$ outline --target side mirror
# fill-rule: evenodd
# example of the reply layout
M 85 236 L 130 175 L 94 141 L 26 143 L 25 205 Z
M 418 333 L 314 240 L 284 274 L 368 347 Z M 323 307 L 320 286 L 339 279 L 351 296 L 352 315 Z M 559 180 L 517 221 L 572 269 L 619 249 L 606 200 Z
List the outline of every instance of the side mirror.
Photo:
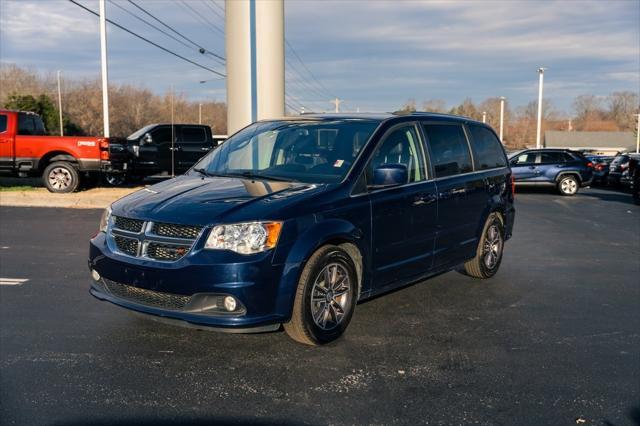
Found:
M 373 178 L 373 188 L 391 187 L 406 184 L 408 181 L 408 171 L 406 165 L 402 164 L 383 164 L 374 169 Z
M 143 137 L 141 141 L 141 144 L 150 144 L 154 141 L 149 133 L 146 133 Z

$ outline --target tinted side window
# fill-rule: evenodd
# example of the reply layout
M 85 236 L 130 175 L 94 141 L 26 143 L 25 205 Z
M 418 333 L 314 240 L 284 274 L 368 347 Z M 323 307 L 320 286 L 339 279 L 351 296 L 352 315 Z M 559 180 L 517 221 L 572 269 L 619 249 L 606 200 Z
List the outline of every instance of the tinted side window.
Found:
M 465 134 L 461 125 L 453 124 L 428 124 L 424 126 L 430 148 L 436 177 L 444 177 L 473 171 L 471 157 Z
M 536 158 L 536 154 L 534 153 L 528 152 L 530 153 L 523 153 L 512 159 L 512 164 L 517 165 L 531 164 L 535 163 Z
M 473 142 L 474 158 L 476 162 L 476 168 L 480 170 L 507 166 L 506 165 L 506 161 L 502 146 L 497 137 L 488 129 L 484 127 L 474 125 L 470 125 L 469 127 Z
M 407 167 L 409 182 L 418 182 L 426 179 L 426 171 L 424 154 L 421 141 L 414 125 L 408 125 L 396 129 L 387 134 L 382 142 L 377 148 L 371 159 L 367 168 L 367 181 L 371 183 L 374 169 L 384 164 L 402 164 Z
M 166 142 L 171 142 L 172 134 L 171 127 L 167 126 L 162 126 L 164 127 L 159 127 L 150 132 L 154 144 Z
M 32 119 L 33 119 L 34 127 L 34 135 L 45 135 L 46 133 L 44 126 L 44 124 L 41 118 L 37 116 L 33 116 Z
M 7 130 L 7 115 L 1 114 L 0 115 L 0 132 L 3 132 Z
M 206 141 L 206 136 L 205 129 L 200 127 L 186 127 L 186 126 L 182 128 L 182 132 L 183 142 L 190 143 L 201 143 Z
M 18 116 L 18 135 L 33 135 L 36 133 L 35 130 L 33 119 L 31 115 L 27 114 L 20 113 Z
M 565 158 L 562 152 L 542 152 L 541 155 L 540 159 L 541 158 L 540 162 L 543 164 L 556 163 L 560 163 L 565 162 Z

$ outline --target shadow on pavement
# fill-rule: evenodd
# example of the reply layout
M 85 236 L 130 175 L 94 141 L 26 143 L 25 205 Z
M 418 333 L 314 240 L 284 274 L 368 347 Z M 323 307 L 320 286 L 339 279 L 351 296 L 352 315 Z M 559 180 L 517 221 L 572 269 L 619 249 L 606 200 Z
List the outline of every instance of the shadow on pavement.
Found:
M 131 425 L 142 426 L 184 426 L 237 425 L 251 425 L 260 426 L 275 425 L 292 426 L 301 425 L 302 423 L 293 422 L 289 420 L 273 418 L 267 419 L 228 417 L 190 418 L 174 420 L 168 420 L 149 418 L 141 418 L 138 417 L 134 418 L 114 420 L 77 419 L 66 422 L 54 423 L 53 426 L 84 426 L 88 425 L 97 426 L 127 426 Z M 311 423 L 303 423 L 308 426 Z

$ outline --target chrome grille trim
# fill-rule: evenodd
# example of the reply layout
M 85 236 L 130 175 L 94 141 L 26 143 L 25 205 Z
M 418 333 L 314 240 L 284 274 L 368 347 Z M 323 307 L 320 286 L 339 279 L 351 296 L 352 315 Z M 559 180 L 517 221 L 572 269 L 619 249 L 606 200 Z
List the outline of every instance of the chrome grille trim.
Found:
M 132 219 L 120 216 L 113 216 L 108 228 L 108 236 L 107 243 L 112 250 L 124 256 L 145 259 L 160 262 L 175 262 L 181 259 L 189 253 L 195 243 L 204 231 L 205 227 L 199 226 L 172 224 L 161 222 L 146 221 L 138 219 Z M 134 232 L 139 228 L 140 232 Z

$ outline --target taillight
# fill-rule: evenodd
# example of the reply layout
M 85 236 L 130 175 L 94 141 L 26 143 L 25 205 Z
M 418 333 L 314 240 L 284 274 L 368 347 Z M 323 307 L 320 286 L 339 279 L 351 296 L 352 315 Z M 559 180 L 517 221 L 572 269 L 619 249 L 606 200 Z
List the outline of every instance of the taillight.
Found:
M 593 168 L 594 166 L 592 162 L 589 162 L 585 165 L 589 168 Z
M 107 151 L 102 151 L 101 150 L 100 155 L 101 160 L 109 160 L 109 152 Z
M 99 138 L 98 140 L 100 149 L 103 150 L 108 150 L 109 146 L 109 142 L 107 138 Z
M 515 179 L 513 175 L 511 175 L 511 191 L 513 197 L 515 194 Z
M 597 164 L 595 167 L 596 170 L 600 171 L 604 169 L 604 165 L 600 164 Z

